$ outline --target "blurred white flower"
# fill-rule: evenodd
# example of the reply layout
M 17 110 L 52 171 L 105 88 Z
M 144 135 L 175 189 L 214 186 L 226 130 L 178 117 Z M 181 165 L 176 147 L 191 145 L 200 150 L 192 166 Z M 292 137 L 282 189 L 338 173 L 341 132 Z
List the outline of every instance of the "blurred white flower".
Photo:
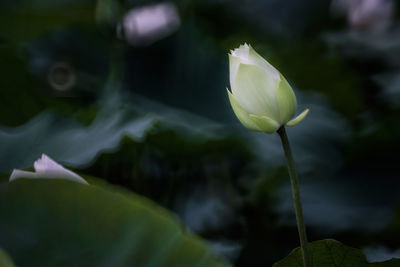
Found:
M 377 32 L 385 30 L 390 24 L 393 15 L 394 9 L 394 0 L 334 0 L 332 3 L 332 12 L 335 14 L 345 14 L 349 23 L 350 27 L 357 30 L 361 30 L 373 32 Z
M 130 45 L 148 45 L 173 33 L 180 27 L 180 18 L 175 4 L 168 2 L 167 2 L 135 8 L 126 13 L 122 21 L 122 25 L 119 25 L 118 30 L 120 38 L 123 34 Z
M 64 179 L 84 184 L 88 184 L 84 179 L 75 173 L 65 168 L 44 154 L 43 153 L 41 158 L 34 162 L 34 166 L 35 172 L 24 171 L 18 169 L 14 169 L 11 175 L 9 180 L 10 182 L 21 178 L 30 178 L 35 179 L 33 178 L 56 179 Z

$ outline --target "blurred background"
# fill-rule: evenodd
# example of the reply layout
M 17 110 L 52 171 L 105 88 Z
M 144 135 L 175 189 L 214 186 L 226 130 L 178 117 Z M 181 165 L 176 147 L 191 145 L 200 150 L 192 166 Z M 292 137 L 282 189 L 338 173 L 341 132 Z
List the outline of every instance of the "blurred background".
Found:
M 147 197 L 176 214 L 190 230 L 206 239 L 214 251 L 224 256 L 236 266 L 270 266 L 299 245 L 288 176 L 278 136 L 251 132 L 238 122 L 231 109 L 225 88 L 229 86 L 228 52 L 246 42 L 283 73 L 295 90 L 300 110 L 309 107 L 310 113 L 303 123 L 287 130 L 298 168 L 306 223 L 310 241 L 332 237 L 348 245 L 363 249 L 369 261 L 380 261 L 400 256 L 400 179 L 399 175 L 400 127 L 400 30 L 399 3 L 389 0 L 189 0 L 163 1 L 129 0 L 0 0 L 0 173 L 4 174 L 3 183 L 14 168 L 29 169 L 41 154 L 45 153 L 61 164 L 81 174 L 100 178 Z

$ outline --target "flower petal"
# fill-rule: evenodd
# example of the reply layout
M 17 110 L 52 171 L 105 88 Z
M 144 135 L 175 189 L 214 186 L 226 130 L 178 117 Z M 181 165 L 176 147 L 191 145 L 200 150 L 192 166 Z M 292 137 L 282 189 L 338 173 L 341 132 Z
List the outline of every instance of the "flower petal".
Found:
M 257 125 L 250 119 L 248 113 L 242 108 L 228 89 L 227 90 L 228 94 L 231 105 L 235 114 L 241 123 L 250 130 L 261 131 Z
M 40 158 L 34 162 L 34 168 L 36 172 L 43 172 L 47 170 L 64 170 L 65 168 L 53 160 L 45 154 L 42 154 L 41 158 Z
M 28 171 L 18 170 L 20 169 L 14 169 L 9 179 L 9 182 L 22 178 L 35 178 L 37 177 L 36 173 Z
M 275 95 L 279 81 L 276 80 L 263 69 L 255 65 L 240 64 L 237 74 L 234 81 L 231 85 L 233 94 L 240 105 L 247 113 L 259 116 L 267 116 L 279 121 L 279 115 Z
M 41 158 L 34 162 L 34 167 L 36 172 L 30 172 L 18 170 L 14 170 L 11 175 L 9 182 L 20 178 L 34 178 L 57 179 L 65 179 L 84 184 L 88 184 L 82 177 L 71 171 L 65 168 L 44 154 L 43 153 Z
M 234 56 L 240 58 L 243 60 L 247 60 L 248 59 L 249 51 L 249 46 L 245 43 L 244 45 L 240 45 L 239 48 L 234 49 L 231 53 L 233 57 Z
M 272 65 L 261 56 L 249 45 L 248 61 L 252 64 L 256 65 L 264 69 L 266 69 L 270 76 L 271 75 L 274 79 L 278 80 L 280 79 L 280 75 L 279 71 L 275 69 Z
M 308 108 L 305 110 L 296 117 L 288 122 L 287 121 L 286 126 L 294 126 L 301 122 L 306 116 L 308 114 L 309 110 Z
M 232 84 L 235 79 L 237 72 L 239 68 L 240 62 L 240 58 L 237 57 L 230 54 L 229 55 L 229 63 L 230 79 L 230 83 L 232 87 Z
M 272 119 L 268 117 L 264 116 L 258 116 L 251 114 L 249 116 L 252 121 L 260 128 L 262 132 L 269 133 L 273 133 L 278 130 L 280 126 L 279 123 Z
M 282 125 L 289 121 L 294 116 L 296 111 L 297 105 L 296 97 L 291 87 L 286 80 L 282 75 L 280 75 L 281 79 L 278 89 L 276 93 L 276 99 L 278 107 L 279 113 L 279 123 Z

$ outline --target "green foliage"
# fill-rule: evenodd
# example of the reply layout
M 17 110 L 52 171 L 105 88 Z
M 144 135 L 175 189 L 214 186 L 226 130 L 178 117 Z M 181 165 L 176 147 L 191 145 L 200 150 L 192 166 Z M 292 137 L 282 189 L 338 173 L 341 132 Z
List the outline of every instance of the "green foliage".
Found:
M 98 26 L 103 32 L 108 33 L 112 36 L 116 34 L 115 33 L 116 26 L 120 17 L 120 5 L 118 1 L 112 0 L 98 0 L 97 3 L 95 11 L 95 19 Z
M 310 249 L 313 267 L 384 267 L 395 267 L 400 265 L 400 259 L 394 259 L 384 262 L 368 263 L 365 256 L 362 251 L 345 245 L 333 239 L 327 239 L 318 241 L 310 243 Z M 302 257 L 300 248 L 296 248 L 284 259 L 274 264 L 273 267 L 299 267 L 303 266 L 302 261 Z
M 37 4 L 35 1 L 24 1 L 20 3 L 16 0 L 14 4 L 6 3 L 0 4 L 0 37 L 9 42 L 16 42 L 27 41 L 54 30 L 73 24 L 88 25 L 93 24 L 94 12 L 94 4 L 87 1 L 80 1 L 72 4 L 67 2 L 59 3 L 59 1 L 50 1 L 44 5 Z
M 15 266 L 10 258 L 4 250 L 0 249 L 0 266 L 5 267 L 13 267 Z
M 1 101 L 0 110 L 0 122 L 2 125 L 15 126 L 27 121 L 29 119 L 38 113 L 44 106 L 40 97 L 32 88 L 35 86 L 31 81 L 26 69 L 26 61 L 16 56 L 18 52 L 16 47 L 11 45 L 4 44 L 0 46 L 0 56 L 2 63 L 0 66 L 0 73 L 13 73 L 6 75 L 2 75 L 0 82 L 0 97 Z M 11 112 L 13 116 L 9 116 Z
M 118 188 L 107 186 L 103 184 L 99 187 L 94 185 L 88 186 L 66 181 L 42 180 L 23 180 L 0 185 L 0 203 L 8 203 L 0 206 L 0 212 L 5 215 L 0 224 L 0 245 L 7 250 L 19 266 L 204 266 L 230 266 L 224 260 L 211 253 L 204 242 L 184 229 L 177 219 L 169 212 L 146 199 Z

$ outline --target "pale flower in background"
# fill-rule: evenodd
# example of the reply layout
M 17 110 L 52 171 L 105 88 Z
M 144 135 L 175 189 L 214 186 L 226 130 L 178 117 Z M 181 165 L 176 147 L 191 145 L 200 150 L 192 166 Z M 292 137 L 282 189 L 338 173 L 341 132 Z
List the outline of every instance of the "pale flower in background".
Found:
M 135 46 L 144 46 L 155 42 L 177 31 L 181 22 L 177 7 L 173 2 L 165 2 L 157 4 L 133 8 L 125 14 L 120 25 L 117 28 L 120 37 L 124 36 L 128 43 Z
M 25 171 L 17 169 L 14 169 L 10 177 L 9 182 L 13 181 L 17 179 L 25 178 L 29 178 L 36 179 L 34 178 L 55 179 L 64 179 L 84 184 L 88 184 L 84 179 L 75 173 L 65 168 L 44 154 L 43 153 L 41 158 L 34 162 L 34 166 L 35 172 Z
M 349 25 L 352 29 L 370 32 L 380 32 L 386 30 L 390 25 L 393 16 L 395 5 L 393 0 L 334 0 L 332 3 L 331 10 L 333 14 L 344 14 L 347 18 Z
M 259 131 L 267 133 L 273 133 L 278 130 L 281 126 L 293 126 L 302 121 L 309 111 L 308 109 L 304 110 L 301 114 L 294 118 L 297 106 L 296 97 L 291 87 L 283 76 L 271 65 L 254 50 L 250 45 L 244 44 L 229 53 L 231 92 L 227 89 L 230 102 L 234 112 L 237 117 L 243 125 L 251 130 Z

